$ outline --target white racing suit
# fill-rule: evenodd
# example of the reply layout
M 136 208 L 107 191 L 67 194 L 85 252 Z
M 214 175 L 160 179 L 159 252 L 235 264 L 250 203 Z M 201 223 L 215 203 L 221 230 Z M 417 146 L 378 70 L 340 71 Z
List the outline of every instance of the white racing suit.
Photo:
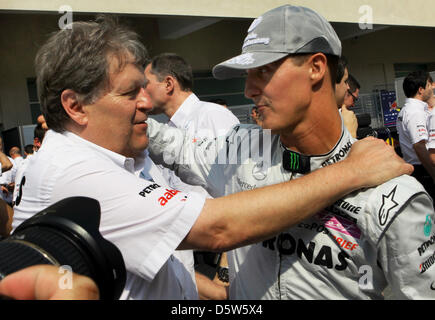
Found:
M 389 286 L 390 298 L 403 299 L 435 299 L 435 231 L 434 224 L 435 216 L 432 200 L 419 183 L 412 177 L 404 175 L 374 188 L 365 189 L 348 195 L 327 208 L 271 239 L 231 251 L 228 255 L 230 271 L 230 299 L 384 299 L 384 289 Z M 227 136 L 212 140 L 193 140 L 180 130 L 168 127 L 149 120 L 150 155 L 155 162 L 172 168 L 186 183 L 203 185 L 211 195 L 216 197 L 286 181 L 300 177 L 302 173 L 293 173 L 284 169 L 285 167 L 297 172 L 308 172 L 341 160 L 346 157 L 354 140 L 345 128 L 335 147 L 328 154 L 308 157 L 292 152 L 283 160 L 284 148 L 281 144 L 278 136 L 253 125 L 237 125 Z M 254 149 L 259 145 L 263 147 L 263 157 Z M 222 164 L 222 152 L 227 154 L 227 164 Z M 242 157 L 251 140 L 250 153 Z

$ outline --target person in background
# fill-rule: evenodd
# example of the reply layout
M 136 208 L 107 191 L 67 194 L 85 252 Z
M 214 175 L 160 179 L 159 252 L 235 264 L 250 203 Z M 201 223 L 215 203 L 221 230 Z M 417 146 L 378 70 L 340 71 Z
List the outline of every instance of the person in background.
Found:
M 37 125 L 41 127 L 42 129 L 47 130 L 48 130 L 48 128 L 47 124 L 43 115 L 42 114 L 38 116 L 37 121 Z
M 361 88 L 359 83 L 355 78 L 353 75 L 349 74 L 347 83 L 349 87 L 350 88 L 346 91 L 343 104 L 349 109 L 355 106 L 356 101 L 358 101 L 360 88 Z
M 183 57 L 173 53 L 164 53 L 153 57 L 146 67 L 145 71 L 146 85 L 145 89 L 153 106 L 152 114 L 159 114 L 164 113 L 169 119 L 168 125 L 188 130 L 194 139 L 207 138 L 214 138 L 227 132 L 234 125 L 239 124 L 239 120 L 229 110 L 215 103 L 200 101 L 193 91 L 193 77 L 192 68 Z M 214 278 L 215 273 L 215 266 L 208 265 L 204 256 L 216 256 L 216 253 L 206 252 L 200 252 L 182 251 L 175 254 L 189 267 L 195 282 L 195 277 L 200 296 L 206 297 L 208 292 L 215 286 L 211 284 L 202 284 L 208 279 L 197 275 L 198 271 L 207 275 L 210 268 Z M 172 188 L 187 192 L 194 188 L 210 197 L 204 189 L 184 184 L 173 172 L 165 168 L 160 167 L 163 177 Z M 215 287 L 226 292 L 225 288 Z M 193 268 L 197 271 L 195 276 Z M 207 290 L 201 290 L 204 286 Z
M 351 147 L 369 138 L 356 141 L 342 124 L 335 93 L 337 63 L 341 53 L 341 43 L 332 26 L 321 16 L 309 8 L 286 5 L 268 11 L 253 21 L 243 44 L 241 54 L 219 64 L 212 69 L 214 77 L 222 80 L 246 75 L 245 96 L 252 99 L 262 117 L 262 129 L 251 125 L 238 125 L 216 144 L 203 141 L 192 144 L 185 131 L 168 127 L 148 119 L 149 151 L 152 160 L 175 170 L 181 179 L 203 185 L 211 195 L 217 197 L 288 181 L 297 182 L 322 168 L 344 161 Z M 435 270 L 432 266 L 433 250 L 416 250 L 433 237 L 435 214 L 430 196 L 415 179 L 403 174 L 374 188 L 362 189 L 344 197 L 277 235 L 250 245 L 232 250 L 228 255 L 230 282 L 230 299 L 384 299 L 383 292 L 389 285 L 396 299 L 429 299 L 435 297 L 430 285 L 435 277 Z M 253 156 L 237 163 L 217 163 L 207 160 L 208 155 L 219 154 L 226 150 L 235 150 L 234 159 L 243 156 L 244 145 L 251 145 L 251 150 L 257 150 L 265 135 L 269 134 L 271 129 L 269 149 L 272 158 L 266 161 Z M 362 269 L 371 273 L 366 287 L 360 282 Z M 393 154 L 392 159 L 400 158 L 383 140 L 377 141 Z M 278 194 L 275 201 L 284 201 L 289 195 Z M 257 203 L 270 202 L 259 197 Z M 336 181 L 329 181 L 329 185 L 332 189 Z M 243 218 L 234 213 L 235 220 Z M 165 154 L 172 157 L 165 161 Z
M 403 82 L 403 90 L 407 98 L 403 107 L 400 111 L 397 118 L 396 126 L 399 137 L 400 147 L 404 160 L 414 166 L 414 171 L 412 175 L 418 180 L 433 197 L 435 196 L 435 168 L 431 163 L 429 153 L 426 145 L 429 139 L 428 130 L 428 124 L 429 112 L 427 103 L 433 95 L 433 81 L 429 73 L 425 71 L 415 71 L 407 75 Z
M 431 163 L 432 167 L 435 167 L 435 108 L 434 110 L 435 104 L 435 95 L 433 95 L 429 98 L 427 102 L 428 106 L 429 111 L 430 109 L 428 120 L 428 141 L 426 146 L 428 150 Z M 434 197 L 433 194 L 432 197 Z
M 209 100 L 209 102 L 221 105 L 226 108 L 228 108 L 228 106 L 227 102 L 223 99 L 218 98 L 216 99 Z
M 33 144 L 29 144 L 24 147 L 24 152 L 25 158 L 34 154 L 34 148 Z
M 338 107 L 345 126 L 349 131 L 351 133 L 352 137 L 356 138 L 357 127 L 358 127 L 357 119 L 353 111 L 349 111 L 344 105 L 346 93 L 349 89 L 348 79 L 349 79 L 348 63 L 345 57 L 341 56 L 338 61 L 337 72 L 335 83 L 335 96 Z
M 21 151 L 19 147 L 14 146 L 9 150 L 9 154 L 12 159 L 13 159 L 15 164 L 19 167 L 20 163 L 24 160 L 21 154 Z

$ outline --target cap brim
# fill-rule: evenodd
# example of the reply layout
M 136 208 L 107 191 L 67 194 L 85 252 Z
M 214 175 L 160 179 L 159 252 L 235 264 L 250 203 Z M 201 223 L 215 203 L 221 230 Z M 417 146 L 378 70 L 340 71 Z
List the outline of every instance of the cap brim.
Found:
M 236 77 L 240 77 L 245 74 L 245 70 L 255 68 L 271 63 L 280 59 L 288 55 L 290 53 L 264 52 L 247 52 L 235 57 L 225 61 L 215 66 L 212 71 L 213 75 L 216 79 L 222 80 Z

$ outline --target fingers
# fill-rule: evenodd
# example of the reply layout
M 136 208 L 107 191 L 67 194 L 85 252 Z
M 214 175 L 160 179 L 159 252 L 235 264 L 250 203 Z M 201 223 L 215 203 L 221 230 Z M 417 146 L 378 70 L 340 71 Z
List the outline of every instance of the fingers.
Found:
M 393 147 L 389 145 L 382 140 L 372 137 L 367 137 L 356 142 L 352 147 L 348 158 L 352 163 L 353 169 L 366 186 L 376 186 L 387 181 L 404 174 L 410 174 L 414 171 L 412 165 L 408 164 L 401 158 L 397 155 Z
M 19 300 L 77 300 L 98 299 L 99 295 L 97 286 L 90 278 L 75 274 L 72 275 L 72 284 L 71 288 L 65 288 L 60 285 L 63 275 L 59 271 L 59 267 L 48 265 L 37 265 L 20 270 L 5 277 L 0 283 L 0 294 Z

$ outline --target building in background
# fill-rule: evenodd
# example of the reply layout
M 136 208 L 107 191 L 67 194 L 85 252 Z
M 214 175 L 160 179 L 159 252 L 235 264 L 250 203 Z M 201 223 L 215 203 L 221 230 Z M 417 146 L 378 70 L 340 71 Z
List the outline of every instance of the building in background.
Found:
M 202 100 L 221 98 L 227 100 L 230 110 L 243 122 L 249 122 L 251 101 L 244 97 L 244 78 L 239 78 L 223 81 L 214 80 L 210 71 L 214 65 L 240 52 L 240 45 L 253 18 L 270 9 L 287 3 L 289 1 L 271 0 L 267 1 L 253 0 L 164 0 L 157 2 L 149 0 L 134 0 L 123 2 L 115 0 L 73 1 L 55 0 L 51 1 L 33 0 L 20 1 L 0 0 L 0 100 L 0 131 L 36 123 L 36 117 L 40 114 L 35 84 L 33 61 L 36 52 L 49 33 L 65 27 L 70 21 L 92 19 L 98 13 L 116 14 L 140 34 L 151 55 L 167 52 L 175 52 L 183 56 L 192 66 L 195 74 L 194 91 Z M 394 1 L 358 0 L 345 2 L 338 0 L 298 0 L 290 3 L 312 8 L 330 20 L 343 43 L 343 54 L 348 58 L 351 73 L 358 79 L 362 88 L 359 101 L 353 110 L 357 113 L 370 113 L 373 127 L 385 126 L 383 106 L 395 90 L 396 78 L 403 77 L 411 71 L 419 69 L 435 71 L 435 7 L 422 0 L 398 0 Z M 389 124 L 394 116 L 394 110 L 388 114 Z M 396 101 L 397 108 L 402 107 Z

